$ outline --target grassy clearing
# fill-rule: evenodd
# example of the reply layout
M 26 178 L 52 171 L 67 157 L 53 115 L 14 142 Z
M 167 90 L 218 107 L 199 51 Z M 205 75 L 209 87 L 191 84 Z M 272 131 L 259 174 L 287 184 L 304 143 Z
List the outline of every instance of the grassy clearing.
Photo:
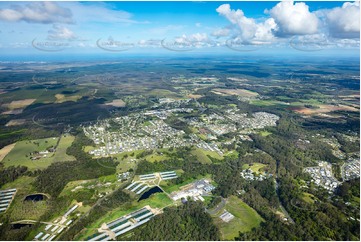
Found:
M 131 152 L 125 152 L 111 156 L 114 157 L 115 157 L 119 164 L 117 167 L 117 172 L 125 172 L 129 170 L 129 169 L 133 169 L 136 167 L 136 163 L 135 159 L 136 155 L 141 153 L 143 151 L 141 150 L 137 151 Z
M 170 158 L 168 156 L 164 154 L 162 155 L 156 152 L 153 152 L 152 154 L 145 157 L 145 159 L 149 162 L 153 162 L 151 163 L 156 162 L 164 161 Z
M 59 144 L 55 152 L 49 152 L 48 154 L 40 155 L 30 155 L 30 153 L 37 152 L 45 151 L 51 147 L 55 147 L 58 141 L 59 137 L 54 137 L 42 139 L 34 140 L 27 141 L 27 140 L 17 142 L 15 146 L 5 157 L 2 162 L 4 163 L 5 167 L 22 165 L 27 166 L 30 170 L 39 169 L 43 169 L 49 166 L 52 162 L 61 161 L 70 161 L 75 160 L 75 158 L 66 154 L 66 149 L 71 145 L 74 140 L 74 137 L 70 135 L 65 135 L 60 138 Z M 37 156 L 42 157 L 36 160 L 31 160 L 31 157 L 35 157 L 33 156 Z
M 314 195 L 313 195 L 309 193 L 303 192 L 302 196 L 302 200 L 306 202 L 306 203 L 313 204 L 315 202 L 315 198 Z
M 231 150 L 233 151 L 230 151 L 224 155 L 232 159 L 237 159 L 239 157 L 239 153 L 235 150 Z
M 221 160 L 224 158 L 217 153 L 218 152 L 212 151 L 208 151 L 201 149 L 197 148 L 191 151 L 191 153 L 197 157 L 199 162 L 204 163 L 202 164 L 207 164 L 212 163 L 211 159 L 207 156 L 209 156 L 216 159 Z
M 92 195 L 93 200 L 94 199 L 98 199 L 97 194 L 104 193 L 113 192 L 115 189 L 123 184 L 122 182 L 118 182 L 115 174 L 112 175 L 100 177 L 96 179 L 84 180 L 80 180 L 68 182 L 60 194 L 59 197 L 70 197 L 79 192 L 87 192 Z M 109 181 L 111 184 L 107 184 Z M 82 201 L 77 201 L 80 202 L 84 202 Z
M 75 157 L 67 155 L 66 152 L 67 148 L 72 144 L 75 138 L 74 136 L 67 134 L 61 136 L 60 140 L 55 153 L 54 156 L 54 161 L 71 161 L 75 160 Z
M 266 131 L 263 131 L 259 132 L 260 135 L 264 137 L 265 137 L 272 134 L 271 132 Z
M 232 195 L 227 201 L 225 209 L 232 214 L 235 218 L 227 223 L 223 221 L 218 217 L 214 218 L 216 224 L 220 230 L 221 234 L 221 240 L 234 240 L 235 237 L 239 235 L 239 232 L 246 232 L 252 230 L 252 228 L 258 227 L 263 220 L 261 216 L 253 209 L 250 207 L 240 199 Z
M 257 163 L 253 163 L 252 165 L 248 164 L 243 165 L 242 168 L 243 169 L 249 169 L 253 172 L 257 173 L 258 174 L 262 172 L 260 170 L 265 167 L 267 166 L 265 164 Z
M 95 149 L 95 147 L 91 146 L 84 146 L 83 149 L 84 152 L 88 153 L 90 151 Z
M 111 174 L 113 175 L 103 176 L 98 178 L 98 180 L 105 183 L 106 182 L 111 182 L 113 183 L 117 181 L 118 180 L 116 174 Z
M 94 180 L 78 180 L 76 181 L 72 181 L 67 184 L 59 195 L 59 197 L 63 197 L 68 196 L 73 192 L 71 190 L 78 186 L 92 185 L 96 184 L 96 181 Z
M 58 138 L 49 138 L 27 141 L 21 141 L 17 142 L 15 146 L 7 156 L 3 160 L 5 167 L 12 166 L 16 166 L 21 165 L 26 166 L 30 169 L 40 169 L 45 168 L 50 165 L 53 160 L 53 153 L 49 153 L 44 157 L 37 160 L 31 160 L 30 152 L 37 152 L 44 151 L 48 148 L 56 145 Z

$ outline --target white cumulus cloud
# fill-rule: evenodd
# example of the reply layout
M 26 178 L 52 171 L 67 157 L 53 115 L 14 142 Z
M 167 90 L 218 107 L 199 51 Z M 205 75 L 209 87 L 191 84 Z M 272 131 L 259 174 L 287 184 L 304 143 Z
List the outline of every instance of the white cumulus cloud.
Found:
M 230 4 L 221 4 L 216 10 L 220 15 L 224 17 L 237 27 L 236 30 L 236 38 L 247 44 L 252 44 L 256 43 L 258 44 L 271 41 L 274 39 L 273 30 L 277 27 L 273 19 L 271 18 L 261 23 L 257 23 L 255 19 L 246 17 L 241 9 L 234 10 L 230 8 Z
M 302 2 L 296 3 L 292 1 L 285 1 L 279 3 L 270 10 L 266 10 L 265 12 L 270 14 L 274 20 L 277 26 L 276 34 L 280 36 L 298 35 L 313 34 L 317 33 L 319 24 L 319 20 L 316 15 L 316 14 L 309 11 L 309 6 Z
M 57 3 L 53 2 L 33 2 L 24 6 L 18 5 L 12 5 L 11 8 L 0 9 L 0 20 L 11 22 L 15 22 L 24 21 L 30 23 L 40 23 L 44 24 L 55 23 L 65 23 L 69 24 L 74 22 L 72 18 L 72 13 L 70 9 L 61 7 Z
M 338 7 L 334 8 L 327 13 L 326 14 L 326 18 L 329 29 L 329 32 L 332 37 L 341 38 L 358 38 L 360 34 L 360 9 L 359 2 L 349 3 L 351 2 L 345 2 L 342 7 Z

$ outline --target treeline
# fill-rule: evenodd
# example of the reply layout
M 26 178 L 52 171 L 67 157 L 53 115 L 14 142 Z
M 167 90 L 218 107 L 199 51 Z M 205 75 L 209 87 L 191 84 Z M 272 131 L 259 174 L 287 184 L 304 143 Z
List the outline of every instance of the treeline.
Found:
M 346 153 L 349 153 L 356 152 L 360 151 L 360 143 L 358 141 L 354 142 L 352 142 L 348 140 L 343 136 L 340 134 L 336 134 L 335 136 L 340 144 L 341 145 L 340 150 L 341 150 Z
M 17 178 L 25 174 L 29 173 L 28 170 L 28 168 L 24 166 L 18 166 L 16 167 L 12 166 L 5 168 L 1 167 L 4 164 L 0 163 L 0 187 L 5 184 L 11 182 L 15 181 Z
M 61 129 L 59 128 L 54 128 L 50 129 L 37 126 L 33 124 L 24 124 L 24 125 L 12 127 L 0 127 L 0 149 L 5 146 L 18 141 L 23 140 L 31 140 L 52 137 L 56 137 L 60 135 L 61 133 Z
M 146 223 L 143 227 L 134 230 L 134 235 L 130 238 L 126 238 L 126 240 L 143 241 L 209 241 L 220 240 L 220 234 L 218 228 L 213 224 L 212 219 L 209 214 L 205 212 L 202 203 L 198 202 L 191 202 L 191 201 L 179 207 L 165 208 L 164 213 L 157 216 L 152 219 L 151 222 Z

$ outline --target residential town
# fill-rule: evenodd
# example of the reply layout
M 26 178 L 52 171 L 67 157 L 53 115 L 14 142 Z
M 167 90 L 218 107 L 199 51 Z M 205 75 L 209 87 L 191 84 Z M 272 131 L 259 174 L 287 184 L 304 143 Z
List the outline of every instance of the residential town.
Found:
M 318 161 L 318 166 L 314 167 L 308 167 L 303 170 L 308 173 L 312 176 L 312 180 L 315 184 L 324 188 L 330 191 L 334 191 L 337 186 L 342 183 L 333 176 L 332 171 L 332 166 L 330 163 L 323 161 Z
M 359 178 L 360 176 L 360 160 L 358 159 L 350 159 L 346 162 L 345 162 L 341 168 L 341 172 L 342 178 L 345 182 L 346 181 L 356 178 Z
M 82 127 L 86 136 L 93 140 L 97 147 L 88 153 L 98 157 L 103 157 L 129 151 L 157 149 L 164 148 L 174 148 L 193 145 L 205 150 L 214 151 L 223 156 L 223 152 L 217 143 L 218 136 L 232 132 L 246 132 L 251 133 L 255 130 L 271 126 L 275 126 L 279 118 L 277 115 L 264 112 L 257 112 L 252 114 L 252 117 L 248 117 L 246 113 L 241 113 L 236 109 L 231 109 L 226 111 L 225 115 L 213 113 L 209 115 L 202 115 L 201 117 L 185 118 L 179 117 L 178 119 L 184 122 L 191 128 L 193 133 L 188 135 L 182 130 L 174 128 L 167 124 L 165 119 L 174 114 L 185 113 L 190 113 L 194 109 L 188 108 L 176 108 L 164 110 L 162 109 L 149 111 L 103 120 L 91 125 Z

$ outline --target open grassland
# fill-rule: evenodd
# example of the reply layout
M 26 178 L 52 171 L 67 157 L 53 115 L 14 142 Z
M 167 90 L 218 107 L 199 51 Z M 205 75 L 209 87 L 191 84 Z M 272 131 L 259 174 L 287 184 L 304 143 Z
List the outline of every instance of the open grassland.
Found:
M 1 149 L 0 150 L 0 163 L 8 153 L 15 147 L 16 143 L 14 143 L 9 145 L 8 145 L 4 147 Z
M 263 220 L 261 216 L 253 209 L 250 207 L 240 199 L 234 196 L 227 199 L 225 209 L 235 217 L 227 223 L 220 219 L 218 216 L 222 214 L 223 210 L 218 214 L 216 218 L 214 218 L 216 224 L 220 230 L 221 234 L 221 240 L 232 240 L 239 235 L 239 232 L 246 232 L 252 230 L 252 228 L 258 227 Z
M 257 163 L 253 163 L 252 165 L 246 164 L 242 166 L 242 169 L 249 169 L 253 172 L 257 173 L 258 174 L 262 172 L 260 170 L 265 167 L 267 166 L 265 164 Z
M 208 151 L 201 149 L 197 148 L 191 151 L 191 153 L 197 157 L 198 161 L 204 164 L 207 164 L 212 163 L 211 159 L 207 156 L 220 160 L 224 158 L 217 153 L 218 152 L 212 151 Z
M 42 139 L 27 141 L 21 141 L 17 142 L 15 146 L 12 150 L 3 160 L 5 167 L 12 166 L 16 166 L 21 165 L 26 166 L 30 169 L 40 169 L 49 166 L 52 161 L 52 157 L 53 153 L 48 153 L 47 156 L 38 160 L 31 160 L 31 156 L 30 153 L 35 152 L 45 151 L 47 148 L 55 146 L 57 142 L 58 138 L 45 138 L 47 139 Z
M 43 169 L 49 166 L 52 162 L 57 161 L 68 161 L 75 160 L 75 158 L 66 154 L 66 149 L 70 146 L 74 139 L 74 137 L 70 135 L 66 135 L 61 137 L 57 148 L 55 152 L 51 152 L 41 155 L 40 153 L 39 155 L 35 154 L 31 155 L 31 153 L 36 152 L 46 151 L 49 147 L 55 147 L 57 143 L 59 138 L 57 137 L 26 141 L 18 141 L 15 146 L 5 157 L 2 162 L 4 163 L 5 167 L 22 165 L 27 167 L 31 170 L 39 169 Z M 42 157 L 36 160 L 32 160 L 31 157 L 36 157 L 35 156 Z
M 251 91 L 244 89 L 226 89 L 216 88 L 218 89 L 213 89 L 213 92 L 217 94 L 230 95 L 235 95 L 245 97 L 257 97 L 259 94 L 256 92 Z
M 125 152 L 119 154 L 113 155 L 111 156 L 117 159 L 115 160 L 119 162 L 119 164 L 116 169 L 117 169 L 117 172 L 125 172 L 129 170 L 130 169 L 134 169 L 136 166 L 136 161 L 135 157 L 139 154 L 143 152 L 143 150 L 137 150 L 139 151 Z

